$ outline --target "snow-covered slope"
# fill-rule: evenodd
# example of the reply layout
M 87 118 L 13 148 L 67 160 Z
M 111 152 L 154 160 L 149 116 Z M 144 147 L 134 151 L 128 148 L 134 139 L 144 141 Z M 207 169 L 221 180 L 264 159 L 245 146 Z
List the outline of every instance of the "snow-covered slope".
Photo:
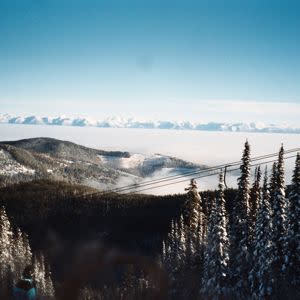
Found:
M 168 170 L 171 172 L 175 172 L 180 173 L 182 168 L 186 171 L 188 169 L 195 169 L 200 168 L 206 166 L 197 165 L 174 157 L 158 154 L 146 155 L 134 153 L 127 157 L 121 157 L 105 156 L 103 155 L 99 156 L 104 166 L 124 171 L 135 175 L 141 177 L 145 177 L 152 176 L 156 173 L 164 170 Z
M 145 161 L 145 156 L 141 154 L 132 154 L 129 158 L 111 156 L 99 155 L 99 157 L 103 165 L 110 167 L 121 169 L 132 169 L 136 168 L 140 165 Z
M 87 118 L 71 118 L 63 116 L 54 118 L 50 117 L 26 116 L 13 116 L 6 114 L 0 114 L 0 123 L 17 124 L 44 125 L 74 126 L 78 126 L 82 127 L 89 126 L 104 128 L 123 128 L 166 129 L 189 130 L 214 131 L 245 132 L 259 132 L 282 133 L 300 133 L 300 128 L 292 127 L 286 124 L 267 124 L 259 122 L 240 123 L 242 122 L 233 123 L 211 122 L 207 123 L 199 122 L 177 121 L 169 121 L 161 120 L 163 121 L 140 120 L 129 118 L 112 117 L 101 120 L 94 120 Z
M 16 161 L 9 152 L 5 151 L 2 149 L 0 149 L 0 175 L 5 176 L 13 176 L 19 174 L 21 174 L 34 175 L 36 171 L 23 165 Z
M 157 177 L 166 173 L 180 173 L 184 170 L 194 170 L 203 168 L 204 166 L 195 164 L 173 157 L 158 154 L 148 155 L 117 151 L 105 151 L 86 147 L 69 142 L 50 138 L 34 138 L 16 141 L 0 142 L 0 185 L 14 183 L 22 181 L 29 181 L 35 179 L 49 179 L 60 180 L 87 185 L 101 189 L 112 188 L 141 182 L 150 177 Z

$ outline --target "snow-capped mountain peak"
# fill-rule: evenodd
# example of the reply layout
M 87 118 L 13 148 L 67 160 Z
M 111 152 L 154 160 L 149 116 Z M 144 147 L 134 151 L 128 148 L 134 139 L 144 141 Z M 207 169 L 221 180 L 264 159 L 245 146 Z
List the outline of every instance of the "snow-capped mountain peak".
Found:
M 246 132 L 259 132 L 282 133 L 300 133 L 300 128 L 290 126 L 286 123 L 280 124 L 266 124 L 262 122 L 210 122 L 206 123 L 200 122 L 178 121 L 161 120 L 157 121 L 151 120 L 140 120 L 132 118 L 114 117 L 110 117 L 100 120 L 95 120 L 84 117 L 77 117 L 73 118 L 65 116 L 53 117 L 46 116 L 42 117 L 33 115 L 29 116 L 15 116 L 7 114 L 0 114 L 0 124 L 14 124 L 37 125 L 77 126 L 84 127 L 116 128 L 139 128 L 150 129 L 189 130 L 212 131 Z

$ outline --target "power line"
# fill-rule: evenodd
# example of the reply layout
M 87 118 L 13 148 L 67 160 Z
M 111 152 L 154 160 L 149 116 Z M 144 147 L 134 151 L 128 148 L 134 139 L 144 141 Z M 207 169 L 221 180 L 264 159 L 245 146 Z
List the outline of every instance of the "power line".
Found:
M 138 193 L 145 191 L 154 189 L 158 188 L 172 185 L 180 183 L 186 182 L 186 180 L 180 180 L 180 181 L 168 183 L 169 184 L 164 184 L 152 187 L 130 192 L 125 193 L 125 194 Z M 267 164 L 278 161 L 276 160 L 272 160 L 270 161 L 264 162 L 251 165 L 250 167 L 252 168 L 253 167 Z M 198 177 L 194 177 L 194 179 L 196 179 L 208 177 L 218 175 L 218 172 L 216 172 L 216 173 L 199 176 Z M 295 158 L 298 155 L 295 155 L 291 156 L 284 158 L 285 159 Z M 227 172 L 230 172 L 235 171 L 240 169 L 238 168 L 234 168 L 236 169 L 227 170 Z
M 229 167 L 242 164 L 240 159 L 239 161 L 237 161 L 225 164 L 217 165 L 217 166 L 200 169 L 195 171 L 183 172 L 180 174 L 167 176 L 153 180 L 144 181 L 144 182 L 137 184 L 133 184 L 117 188 L 111 189 L 103 192 L 101 193 L 112 192 L 122 192 L 125 190 L 132 188 L 137 188 L 137 186 L 146 186 L 167 181 L 175 180 L 179 178 L 185 177 L 189 177 L 191 176 L 209 172 L 221 169 L 222 168 Z M 269 154 L 255 157 L 255 158 L 250 159 L 251 162 L 257 161 L 278 156 L 278 153 L 271 153 L 273 154 Z M 295 149 L 290 149 L 285 151 L 284 154 L 294 153 L 292 152 L 300 151 L 300 148 L 293 148 Z
M 233 167 L 241 164 L 241 160 L 230 163 L 223 164 L 212 167 L 210 167 L 191 172 L 184 172 L 178 175 L 172 175 L 164 177 L 154 180 L 150 180 L 137 184 L 133 184 L 125 186 L 118 188 L 98 192 L 84 195 L 89 196 L 102 195 L 107 193 L 118 192 L 125 192 L 134 189 L 136 193 L 136 189 L 158 184 L 183 178 L 187 178 L 192 176 L 215 171 L 219 170 L 226 167 Z M 271 153 L 273 154 L 268 154 L 255 157 L 250 160 L 252 162 L 258 161 L 273 157 L 278 155 L 278 153 Z M 300 151 L 300 148 L 294 148 L 285 151 L 284 154 L 287 154 Z M 207 175 L 203 177 L 216 175 L 215 173 Z M 237 170 L 240 168 L 229 170 L 232 171 Z M 178 182 L 170 183 L 171 184 L 175 184 Z M 195 177 L 200 179 L 202 177 Z M 161 187 L 166 185 L 160 185 Z M 158 188 L 154 186 L 153 188 Z M 147 188 L 148 190 L 152 188 Z M 259 163 L 262 164 L 264 163 Z

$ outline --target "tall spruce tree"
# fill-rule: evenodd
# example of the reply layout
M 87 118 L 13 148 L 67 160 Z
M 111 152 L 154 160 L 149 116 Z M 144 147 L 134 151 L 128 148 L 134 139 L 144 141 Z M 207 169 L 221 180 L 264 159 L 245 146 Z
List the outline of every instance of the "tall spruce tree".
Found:
M 248 223 L 249 211 L 250 183 L 249 184 L 250 172 L 250 144 L 246 141 L 240 168 L 241 175 L 238 179 L 238 187 L 237 196 L 234 201 L 233 212 L 233 219 L 231 231 L 230 263 L 230 267 L 232 290 L 235 296 L 244 298 L 249 295 L 248 275 L 250 266 L 249 258 L 250 260 L 249 245 L 249 221 Z
M 185 189 L 188 193 L 188 198 L 185 204 L 184 215 L 186 222 L 186 224 L 190 227 L 191 231 L 196 232 L 201 217 L 200 211 L 201 209 L 201 199 L 195 179 L 191 179 L 189 186 Z
M 0 278 L 1 282 L 3 282 L 5 277 L 7 277 L 10 270 L 12 270 L 13 260 L 11 249 L 12 249 L 11 245 L 13 234 L 10 222 L 5 209 L 6 208 L 2 207 L 0 209 Z
M 192 264 L 199 263 L 203 258 L 203 243 L 206 231 L 204 219 L 205 219 L 202 207 L 202 200 L 200 194 L 199 194 L 197 185 L 195 180 L 191 179 L 189 187 L 186 188 L 188 198 L 185 204 L 184 217 L 186 225 L 185 229 L 186 235 L 186 259 Z
M 287 225 L 286 248 L 286 269 L 287 279 L 293 289 L 298 288 L 299 290 L 300 282 L 300 152 L 297 155 L 292 181 L 291 189 L 289 195 L 289 203 L 287 215 Z
M 251 290 L 252 298 L 261 300 L 266 299 L 271 296 L 272 292 L 271 263 L 272 263 L 271 240 L 271 232 L 272 228 L 271 221 L 271 217 L 270 196 L 268 188 L 268 183 L 267 168 L 266 168 L 262 190 L 259 200 L 258 206 L 258 210 L 255 229 L 255 233 L 254 246 L 252 268 L 250 274 L 249 279 Z
M 219 179 L 219 187 L 216 198 L 212 205 L 212 209 L 209 221 L 207 238 L 204 257 L 204 264 L 203 287 L 201 292 L 205 297 L 207 299 L 224 299 L 228 294 L 228 272 L 229 250 L 229 241 L 227 233 L 227 222 L 225 206 L 224 191 L 224 180 L 223 173 L 221 173 Z
M 10 295 L 10 291 L 13 283 L 13 257 L 11 252 L 12 248 L 12 236 L 13 234 L 10 222 L 4 207 L 0 207 L 0 299 L 8 299 Z
M 273 209 L 275 193 L 277 188 L 277 178 L 278 180 L 277 171 L 277 164 L 278 163 L 274 162 L 272 167 L 272 171 L 270 181 L 269 187 L 270 199 L 270 204 L 272 209 L 272 213 L 273 213 Z
M 211 210 L 210 214 L 208 218 L 208 226 L 207 235 L 205 241 L 204 257 L 203 270 L 202 281 L 203 279 L 202 285 L 203 287 L 200 294 L 205 295 L 205 297 L 211 297 L 211 293 L 215 292 L 214 287 L 213 288 L 214 282 L 210 279 L 215 275 L 213 271 L 213 270 L 210 269 L 211 265 L 215 263 L 215 260 L 210 255 L 213 249 L 213 233 L 215 225 L 216 219 L 216 201 L 215 197 L 211 199 Z
M 188 237 L 189 231 L 186 231 L 187 227 L 184 223 L 184 219 L 182 215 L 181 215 L 179 220 L 176 221 L 172 220 L 171 225 L 171 231 L 168 233 L 167 238 L 163 241 L 162 250 L 162 263 L 168 272 L 171 286 L 171 293 L 175 294 L 181 291 L 180 282 L 182 278 L 182 274 L 184 274 L 185 270 L 191 267 L 191 258 L 194 253 L 193 249 L 193 245 L 190 245 L 190 240 Z
M 185 265 L 187 257 L 187 241 L 185 229 L 185 225 L 183 221 L 183 216 L 181 216 L 179 221 L 171 220 L 171 229 L 166 238 L 163 242 L 162 247 L 162 261 L 163 265 L 167 268 L 170 273 L 172 280 L 175 280 L 175 277 L 179 270 Z
M 174 235 L 175 240 L 173 244 L 175 245 L 176 259 L 176 263 L 178 267 L 178 269 L 184 266 L 186 258 L 186 236 L 185 225 L 183 220 L 183 216 L 181 214 L 179 221 L 176 221 L 175 226 L 175 237 Z
M 164 263 L 169 270 L 173 270 L 171 271 L 172 273 L 175 272 L 177 269 L 177 259 L 178 255 L 177 253 L 178 249 L 176 239 L 176 229 L 175 222 L 173 219 L 171 222 L 171 229 L 165 241 L 165 247 L 166 251 L 165 255 L 165 259 Z M 173 269 L 172 268 L 173 265 Z
M 53 297 L 55 292 L 54 289 L 50 271 L 49 266 L 46 264 L 44 256 L 41 252 L 40 254 L 34 256 L 33 259 L 34 272 L 34 276 L 36 283 L 39 296 L 48 297 Z
M 27 235 L 22 232 L 19 228 L 17 228 L 15 233 L 14 233 L 12 242 L 11 247 L 11 252 L 13 260 L 13 265 L 12 267 L 14 275 L 14 279 L 17 280 L 21 277 L 25 266 L 31 264 L 32 256 L 31 249 L 29 243 L 29 241 Z
M 255 170 L 255 175 L 253 184 L 250 192 L 249 209 L 249 236 L 249 240 L 251 248 L 252 248 L 254 240 L 255 230 L 255 226 L 257 214 L 258 205 L 260 198 L 261 190 L 260 186 L 261 176 L 261 170 L 259 165 Z
M 284 150 L 283 146 L 281 146 L 278 157 L 278 160 L 276 174 L 272 174 L 276 179 L 276 185 L 273 192 L 273 197 L 271 197 L 273 204 L 272 237 L 272 251 L 273 255 L 272 272 L 274 276 L 275 294 L 279 294 L 279 292 L 283 290 L 281 285 L 282 283 L 283 275 L 285 264 L 285 236 L 287 232 L 286 229 L 286 206 L 285 189 L 284 166 Z

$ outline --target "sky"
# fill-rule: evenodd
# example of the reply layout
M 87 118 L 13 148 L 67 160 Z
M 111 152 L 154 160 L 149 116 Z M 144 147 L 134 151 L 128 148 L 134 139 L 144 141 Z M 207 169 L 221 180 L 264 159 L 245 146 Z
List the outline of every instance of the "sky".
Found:
M 232 0 L 200 0 L 196 1 L 156 0 L 123 1 L 81 0 L 0 0 L 0 113 L 50 115 L 77 115 L 101 118 L 116 115 L 153 119 L 181 119 L 193 121 L 260 121 L 276 123 L 284 122 L 300 126 L 300 2 L 290 0 L 251 0 L 246 1 Z

